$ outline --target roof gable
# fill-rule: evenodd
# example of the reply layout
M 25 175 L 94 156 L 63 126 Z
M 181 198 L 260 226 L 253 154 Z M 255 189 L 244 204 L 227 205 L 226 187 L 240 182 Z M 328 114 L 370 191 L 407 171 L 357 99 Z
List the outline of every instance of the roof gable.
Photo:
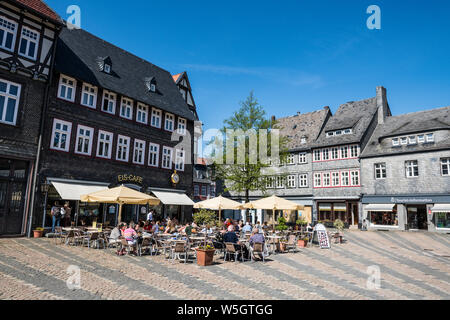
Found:
M 54 12 L 46 3 L 40 0 L 16 0 L 14 1 L 18 3 L 33 10 L 34 11 L 44 16 L 60 23 L 62 22 L 62 20 L 59 15 Z

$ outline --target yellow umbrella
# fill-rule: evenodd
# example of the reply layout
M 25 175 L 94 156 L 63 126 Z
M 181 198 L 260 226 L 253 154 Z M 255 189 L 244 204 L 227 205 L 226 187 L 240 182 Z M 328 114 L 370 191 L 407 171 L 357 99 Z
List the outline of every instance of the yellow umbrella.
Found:
M 239 203 L 230 199 L 220 196 L 215 198 L 207 200 L 194 204 L 194 208 L 199 209 L 203 209 L 218 210 L 219 212 L 219 222 L 221 219 L 221 212 L 223 209 L 236 210 L 242 209 L 242 204 Z
M 304 206 L 283 198 L 278 197 L 274 195 L 274 196 L 250 202 L 244 205 L 243 207 L 249 209 L 256 209 L 273 210 L 273 220 L 275 224 L 275 210 L 288 210 L 295 211 L 304 209 Z
M 126 187 L 124 185 L 115 188 L 102 190 L 97 192 L 86 195 L 81 195 L 80 199 L 83 202 L 106 203 L 114 203 L 119 204 L 119 212 L 118 221 L 121 222 L 122 204 L 139 204 L 143 205 L 147 204 L 152 205 L 157 205 L 161 202 L 158 198 L 142 193 Z

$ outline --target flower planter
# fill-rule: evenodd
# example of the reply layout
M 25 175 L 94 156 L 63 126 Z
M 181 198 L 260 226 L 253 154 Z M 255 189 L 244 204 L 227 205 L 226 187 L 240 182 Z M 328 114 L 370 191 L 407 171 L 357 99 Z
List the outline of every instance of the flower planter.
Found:
M 34 238 L 41 238 L 43 235 L 43 230 L 33 230 L 34 236 Z
M 215 251 L 214 249 L 207 250 L 197 249 L 197 264 L 201 266 L 207 266 L 212 265 Z
M 298 247 L 302 247 L 303 248 L 307 247 L 307 243 L 309 243 L 305 240 L 298 240 L 297 245 Z

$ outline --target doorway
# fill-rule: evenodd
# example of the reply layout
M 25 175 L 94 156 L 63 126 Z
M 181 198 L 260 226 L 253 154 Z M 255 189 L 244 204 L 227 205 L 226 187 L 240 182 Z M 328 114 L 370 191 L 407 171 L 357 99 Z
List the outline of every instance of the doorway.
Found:
M 414 205 L 412 206 L 407 206 L 407 224 L 409 229 L 422 230 L 427 230 L 428 228 L 427 217 L 426 205 Z
M 22 227 L 24 215 L 24 210 L 27 178 L 28 174 L 28 162 L 8 159 L 0 159 L 0 235 L 18 235 L 22 233 Z

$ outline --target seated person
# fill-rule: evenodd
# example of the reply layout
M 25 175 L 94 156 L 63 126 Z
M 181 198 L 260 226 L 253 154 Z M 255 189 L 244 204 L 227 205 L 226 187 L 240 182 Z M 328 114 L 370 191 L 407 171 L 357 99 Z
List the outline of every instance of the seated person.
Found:
M 212 234 L 213 232 L 212 227 L 211 229 L 210 225 L 206 225 L 201 231 L 201 233 L 203 233 Z
M 153 225 L 151 233 L 152 232 L 154 234 L 158 234 L 160 231 L 160 221 L 155 221 L 157 222 Z
M 110 241 L 112 240 L 116 241 L 117 240 L 122 236 L 120 228 L 122 227 L 122 225 L 120 222 L 111 232 L 111 233 L 109 237 Z
M 149 232 L 151 232 L 153 227 L 152 222 L 148 221 L 145 221 L 144 225 L 143 227 L 144 231 Z
M 256 228 L 254 228 L 251 236 L 249 240 L 249 243 L 252 248 L 254 243 L 259 243 L 263 244 L 265 243 L 265 239 L 263 234 L 258 232 L 260 231 Z
M 134 222 L 132 222 L 128 225 L 130 226 L 123 232 L 124 239 L 125 238 L 130 245 L 134 245 L 136 242 L 137 234 L 135 228 Z
M 239 240 L 237 235 L 236 234 L 234 230 L 234 226 L 230 225 L 228 228 L 228 232 L 225 233 L 223 237 L 224 238 L 224 242 L 227 243 L 239 244 Z
M 244 233 L 248 233 L 252 232 L 252 228 L 249 222 L 246 222 L 245 226 L 242 229 L 242 230 Z
M 175 225 L 173 221 L 170 221 L 167 226 L 165 230 L 165 233 L 169 234 L 173 234 L 177 232 Z

